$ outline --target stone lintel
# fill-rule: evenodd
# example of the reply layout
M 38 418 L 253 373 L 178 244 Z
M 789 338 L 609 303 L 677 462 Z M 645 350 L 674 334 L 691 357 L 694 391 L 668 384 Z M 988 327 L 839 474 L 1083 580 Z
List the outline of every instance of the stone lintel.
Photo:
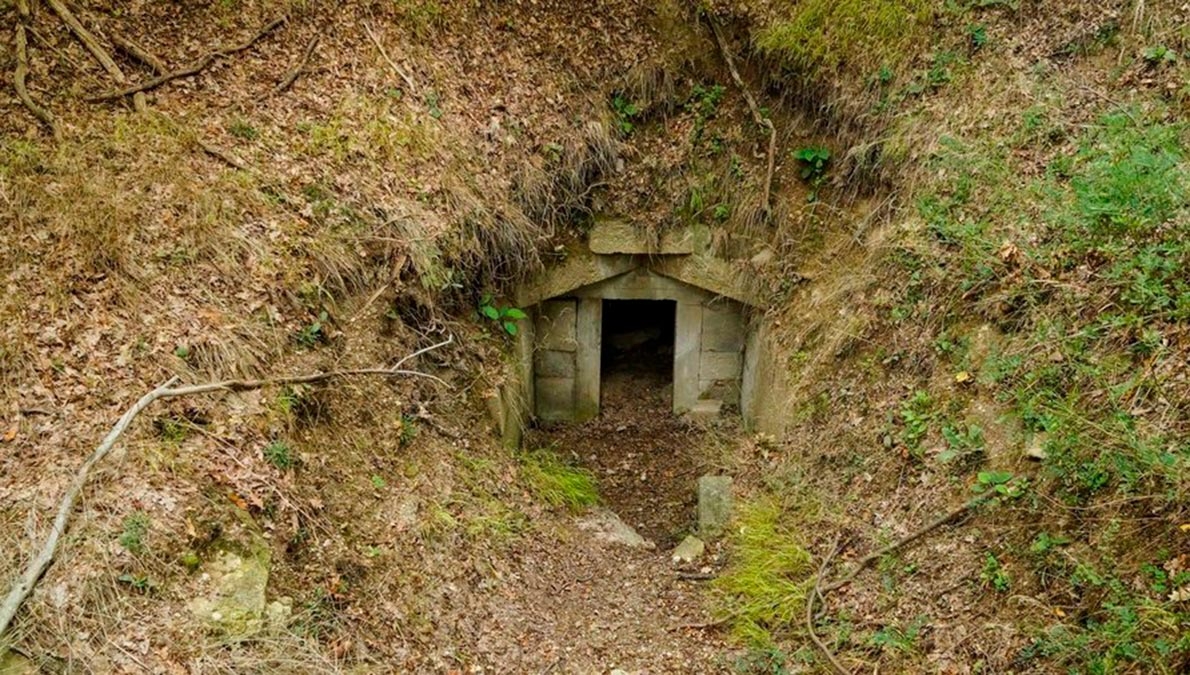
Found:
M 695 252 L 695 238 L 690 230 L 686 228 L 662 233 L 657 241 L 652 241 L 643 230 L 625 221 L 610 219 L 596 221 L 589 234 L 589 247 L 592 252 L 598 254 L 688 255 Z
M 650 269 L 659 274 L 708 291 L 750 306 L 760 307 L 764 304 L 757 293 L 751 288 L 745 275 L 741 273 L 728 262 L 710 256 L 693 255 L 660 259 L 650 264 Z

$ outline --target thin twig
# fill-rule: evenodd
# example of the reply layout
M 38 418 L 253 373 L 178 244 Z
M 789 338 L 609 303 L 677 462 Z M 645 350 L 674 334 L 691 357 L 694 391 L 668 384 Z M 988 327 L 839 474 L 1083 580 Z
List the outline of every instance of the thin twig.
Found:
M 225 48 L 221 48 L 209 53 L 195 62 L 178 70 L 161 75 L 136 85 L 117 91 L 110 92 L 86 98 L 87 102 L 101 102 L 118 99 L 130 95 L 154 89 L 173 80 L 195 75 L 203 71 L 217 60 L 250 48 L 258 41 L 286 22 L 286 18 L 282 17 L 274 20 L 266 25 L 258 32 L 243 43 Z
M 27 78 L 30 71 L 28 59 L 26 24 L 29 18 L 29 8 L 26 0 L 17 0 L 18 20 L 16 27 L 16 56 L 17 62 L 13 79 L 14 88 L 20 101 L 36 118 L 49 128 L 55 140 L 60 140 L 61 134 L 53 116 L 48 110 L 36 104 L 30 96 L 27 85 Z
M 83 26 L 76 16 L 72 13 L 63 0 L 46 0 L 51 8 L 68 27 L 75 36 L 94 57 L 108 74 L 120 85 L 127 84 L 127 79 L 119 66 L 95 36 Z M 134 107 L 139 112 L 143 112 L 148 108 L 144 95 L 134 96 Z
M 308 44 L 304 53 L 297 65 L 282 79 L 274 89 L 272 93 L 277 94 L 283 93 L 293 85 L 302 73 L 306 72 L 307 66 L 319 42 L 321 35 L 316 35 Z
M 373 32 L 369 24 L 365 21 L 363 25 L 366 33 L 383 58 L 388 64 L 405 82 L 411 95 L 416 95 L 416 86 L 414 81 L 389 55 Z
M 65 532 L 72 511 L 93 467 L 109 454 L 115 443 L 141 412 L 157 400 L 221 391 L 237 392 L 287 384 L 308 384 L 361 375 L 404 376 L 425 377 L 445 385 L 444 381 L 432 375 L 399 367 L 416 356 L 449 344 L 454 340 L 451 336 L 446 340 L 417 351 L 401 359 L 391 368 L 358 369 L 256 380 L 234 380 L 179 387 L 174 386 L 180 378 L 174 377 L 143 396 L 121 416 L 100 444 L 79 468 L 60 504 L 48 536 L 36 556 L 30 562 L 0 605 L 0 637 L 4 636 L 17 612 L 53 561 L 60 541 Z
M 203 151 L 209 155 L 239 170 L 249 170 L 248 166 L 244 161 L 224 150 L 208 142 L 197 138 L 196 142 Z
M 833 652 L 817 634 L 814 628 L 814 605 L 816 600 L 822 600 L 825 605 L 825 599 L 822 593 L 822 584 L 824 575 L 831 561 L 840 549 L 841 536 L 837 536 L 829 554 L 825 558 L 818 571 L 814 584 L 809 591 L 805 602 L 806 606 L 805 624 L 811 640 L 814 644 L 826 658 L 831 669 L 838 675 L 848 675 L 848 671 L 839 663 Z
M 763 202 L 763 215 L 766 223 L 770 221 L 772 213 L 771 201 L 772 183 L 775 170 L 775 163 L 777 139 L 777 133 L 774 125 L 771 120 L 763 115 L 755 99 L 743 80 L 735 65 L 734 61 L 718 26 L 711 15 L 707 13 L 707 20 L 720 50 L 729 69 L 732 78 L 743 94 L 756 124 L 766 129 L 769 133 L 769 142 L 767 156 L 767 166 L 764 185 Z

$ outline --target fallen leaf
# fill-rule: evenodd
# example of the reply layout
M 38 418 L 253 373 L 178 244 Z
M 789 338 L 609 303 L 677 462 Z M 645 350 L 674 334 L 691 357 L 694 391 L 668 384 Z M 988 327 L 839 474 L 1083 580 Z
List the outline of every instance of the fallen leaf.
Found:
M 961 384 L 969 382 L 973 379 L 971 375 L 968 371 L 959 371 L 955 376 L 955 381 Z
M 6 431 L 3 436 L 3 442 L 9 442 L 13 441 L 16 437 L 19 429 L 17 425 L 14 425 Z

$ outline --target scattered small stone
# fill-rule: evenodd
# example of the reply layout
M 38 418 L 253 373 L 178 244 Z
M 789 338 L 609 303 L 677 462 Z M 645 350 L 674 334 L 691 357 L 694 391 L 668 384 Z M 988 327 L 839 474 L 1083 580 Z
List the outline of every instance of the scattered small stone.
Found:
M 672 556 L 672 561 L 676 564 L 691 564 L 705 553 L 705 545 L 703 541 L 694 535 L 688 535 L 674 550 Z

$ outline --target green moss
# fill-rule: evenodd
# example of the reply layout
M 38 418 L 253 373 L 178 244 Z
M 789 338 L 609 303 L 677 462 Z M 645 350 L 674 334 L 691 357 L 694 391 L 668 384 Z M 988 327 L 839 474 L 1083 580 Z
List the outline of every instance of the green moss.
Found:
M 738 511 L 732 536 L 732 563 L 714 583 L 720 613 L 731 618 L 733 629 L 738 636 L 753 644 L 767 645 L 773 641 L 773 633 L 796 625 L 803 612 L 806 593 L 813 582 L 813 568 L 810 555 L 804 547 L 801 536 L 793 529 L 794 518 L 774 500 L 764 499 L 742 506 Z
M 837 71 L 846 64 L 872 72 L 882 69 L 890 73 L 908 60 L 933 16 L 932 3 L 927 0 L 806 0 L 794 3 L 788 8 L 786 17 L 758 31 L 754 37 L 756 48 L 809 76 L 821 76 Z

